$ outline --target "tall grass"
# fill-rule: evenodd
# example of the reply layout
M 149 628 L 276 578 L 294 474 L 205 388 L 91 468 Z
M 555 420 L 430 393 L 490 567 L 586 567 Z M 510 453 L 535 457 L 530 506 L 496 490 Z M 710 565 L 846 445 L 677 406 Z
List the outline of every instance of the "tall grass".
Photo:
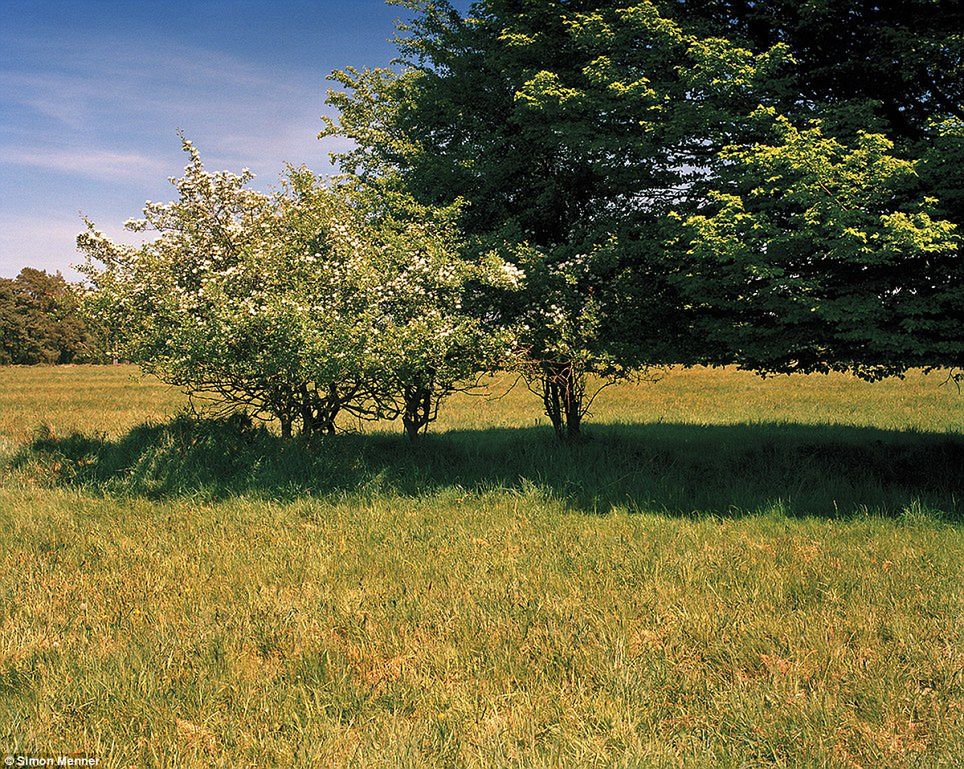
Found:
M 272 431 L 243 424 L 174 419 L 179 398 L 121 369 L 0 369 L 0 431 L 8 441 L 0 491 L 0 750 L 47 755 L 78 751 L 99 755 L 103 766 L 957 767 L 964 750 L 964 533 L 961 524 L 962 397 L 932 376 L 868 386 L 841 376 L 759 381 L 729 370 L 670 371 L 661 382 L 620 387 L 602 396 L 587 444 L 559 446 L 524 392 L 500 400 L 456 399 L 436 433 L 414 448 L 388 427 L 311 442 L 282 443 Z

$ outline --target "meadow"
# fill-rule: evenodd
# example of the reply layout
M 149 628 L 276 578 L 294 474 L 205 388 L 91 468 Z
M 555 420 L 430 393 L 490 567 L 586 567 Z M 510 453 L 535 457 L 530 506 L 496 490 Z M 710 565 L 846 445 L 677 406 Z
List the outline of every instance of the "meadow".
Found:
M 394 425 L 346 425 L 345 435 L 284 442 L 275 431 L 241 421 L 200 420 L 186 414 L 183 396 L 127 367 L 0 368 L 0 753 L 99 755 L 102 766 L 586 767 L 958 767 L 964 758 L 964 395 L 939 372 L 870 384 L 843 375 L 763 378 L 730 369 L 669 369 L 654 380 L 611 387 L 596 401 L 584 444 L 558 445 L 533 396 L 504 375 L 488 381 L 488 396 L 456 396 L 422 442 L 412 446 Z

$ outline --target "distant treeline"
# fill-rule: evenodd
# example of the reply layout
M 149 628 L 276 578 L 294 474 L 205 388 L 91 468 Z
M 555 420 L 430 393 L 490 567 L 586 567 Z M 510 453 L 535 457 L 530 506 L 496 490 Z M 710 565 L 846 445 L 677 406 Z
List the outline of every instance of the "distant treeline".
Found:
M 92 363 L 105 362 L 96 339 L 79 312 L 80 290 L 79 285 L 68 282 L 60 273 L 52 274 L 32 268 L 24 268 L 15 279 L 0 278 L 0 365 L 13 364 L 29 365 L 36 364 Z

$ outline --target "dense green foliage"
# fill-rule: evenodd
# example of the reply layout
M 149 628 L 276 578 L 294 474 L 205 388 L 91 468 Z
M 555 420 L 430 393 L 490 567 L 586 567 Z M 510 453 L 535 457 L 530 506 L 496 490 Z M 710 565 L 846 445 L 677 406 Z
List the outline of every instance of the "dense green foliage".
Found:
M 714 158 L 718 190 L 707 209 L 689 221 L 688 236 L 672 243 L 689 247 L 679 283 L 702 314 L 693 321 L 713 342 L 710 349 L 757 371 L 792 371 L 849 368 L 871 379 L 917 365 L 946 365 L 960 369 L 964 356 L 964 264 L 960 250 L 964 211 L 964 11 L 959 3 L 936 0 L 872 3 L 831 0 L 736 2 L 725 0 L 681 0 L 667 5 L 688 29 L 720 32 L 756 53 L 783 44 L 793 65 L 783 71 L 778 110 L 754 110 L 743 123 L 741 135 Z M 682 279 L 693 274 L 705 274 L 707 281 Z
M 925 160 L 920 169 L 922 189 L 937 196 L 941 213 L 959 226 L 964 224 L 964 166 L 960 161 L 964 143 L 964 8 L 958 0 L 890 0 L 870 3 L 851 0 L 787 0 L 669 0 L 663 5 L 692 29 L 718 35 L 722 29 L 728 37 L 754 51 L 765 51 L 778 42 L 786 46 L 795 63 L 787 73 L 793 80 L 781 109 L 804 118 L 817 116 L 824 121 L 824 130 L 838 138 L 851 139 L 861 131 L 880 133 L 894 141 L 902 157 Z
M 779 42 L 787 46 L 794 59 L 793 77 L 801 108 L 817 111 L 851 110 L 857 104 L 866 108 L 860 129 L 877 130 L 902 138 L 919 137 L 936 114 L 961 117 L 964 100 L 964 40 L 960 29 L 964 28 L 964 10 L 956 0 L 885 0 L 879 3 L 848 0 L 666 0 L 660 5 L 690 28 L 711 35 L 727 29 L 727 37 L 753 50 L 765 50 Z
M 818 125 L 802 131 L 767 109 L 754 116 L 768 126 L 773 142 L 730 148 L 721 153 L 731 185 L 711 198 L 718 205 L 713 212 L 690 215 L 683 223 L 684 233 L 675 245 L 685 258 L 673 279 L 686 300 L 693 325 L 723 363 L 734 360 L 744 367 L 764 372 L 851 370 L 870 379 L 900 372 L 909 367 L 959 363 L 964 355 L 961 329 L 953 320 L 964 317 L 959 240 L 952 222 L 935 218 L 931 201 L 904 207 L 894 206 L 894 195 L 916 182 L 915 163 L 892 156 L 893 144 L 880 134 L 861 134 L 850 147 L 824 135 Z
M 0 364 L 51 364 L 99 362 L 103 357 L 93 336 L 79 310 L 80 294 L 77 286 L 69 284 L 59 272 L 53 275 L 33 268 L 24 268 L 15 279 L 0 278 Z
M 846 368 L 870 377 L 899 373 L 911 365 L 961 365 L 962 265 L 956 230 L 960 223 L 960 34 L 939 22 L 935 3 L 911 3 L 898 12 L 850 2 L 647 2 L 481 0 L 462 15 L 448 2 L 407 1 L 413 19 L 401 27 L 402 70 L 337 71 L 332 77 L 346 89 L 328 97 L 339 113 L 322 134 L 351 137 L 356 147 L 338 157 L 345 170 L 364 179 L 395 183 L 428 205 L 467 201 L 461 221 L 471 250 L 499 249 L 527 275 L 522 289 L 505 302 L 493 297 L 491 311 L 520 326 L 524 367 L 560 433 L 576 434 L 588 400 L 585 372 L 617 376 L 651 363 L 732 361 L 763 372 Z

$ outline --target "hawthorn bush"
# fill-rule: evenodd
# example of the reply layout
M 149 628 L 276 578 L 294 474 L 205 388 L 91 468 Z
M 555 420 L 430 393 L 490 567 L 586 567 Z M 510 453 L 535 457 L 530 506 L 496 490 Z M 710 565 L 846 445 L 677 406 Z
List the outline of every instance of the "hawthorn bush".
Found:
M 469 383 L 478 371 L 500 361 L 512 341 L 505 329 L 494 330 L 462 309 L 463 297 L 482 286 L 513 288 L 519 277 L 495 255 L 472 261 L 462 258 L 451 210 L 433 210 L 382 194 L 376 187 L 350 188 L 325 183 L 305 168 L 287 168 L 279 191 L 270 195 L 250 189 L 251 173 L 206 172 L 196 147 L 184 140 L 189 160 L 183 177 L 172 181 L 179 196 L 171 203 L 147 202 L 142 218 L 125 223 L 129 230 L 157 235 L 138 247 L 111 242 L 90 223 L 78 239 L 90 287 L 85 303 L 88 316 L 107 333 L 109 349 L 167 382 L 185 389 L 195 403 L 219 413 L 244 412 L 258 419 L 277 420 L 284 435 L 334 432 L 340 414 L 366 419 L 401 417 L 409 435 L 413 438 L 434 419 L 441 399 Z

